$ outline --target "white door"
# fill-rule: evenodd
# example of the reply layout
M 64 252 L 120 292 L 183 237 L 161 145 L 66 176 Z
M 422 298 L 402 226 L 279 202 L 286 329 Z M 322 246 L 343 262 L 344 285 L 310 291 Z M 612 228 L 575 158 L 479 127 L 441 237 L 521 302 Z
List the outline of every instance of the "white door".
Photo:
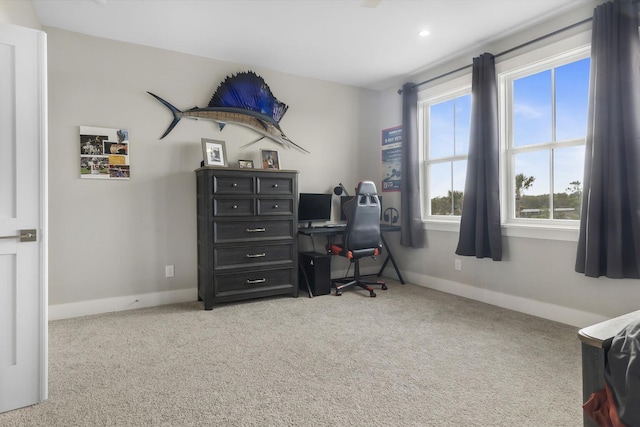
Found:
M 47 322 L 46 205 L 46 105 L 46 36 L 43 32 L 6 24 L 0 24 L 0 412 L 31 405 L 47 398 Z

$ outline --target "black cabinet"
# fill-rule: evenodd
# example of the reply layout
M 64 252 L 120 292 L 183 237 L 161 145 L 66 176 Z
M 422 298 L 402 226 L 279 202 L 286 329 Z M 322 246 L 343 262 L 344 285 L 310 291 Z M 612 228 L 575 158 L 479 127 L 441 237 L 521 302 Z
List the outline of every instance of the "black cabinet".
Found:
M 294 297 L 298 297 L 297 256 L 297 171 L 281 171 L 204 167 L 196 170 L 197 183 L 198 299 L 204 302 L 204 308 L 210 311 L 215 303 L 285 294 L 289 294 Z

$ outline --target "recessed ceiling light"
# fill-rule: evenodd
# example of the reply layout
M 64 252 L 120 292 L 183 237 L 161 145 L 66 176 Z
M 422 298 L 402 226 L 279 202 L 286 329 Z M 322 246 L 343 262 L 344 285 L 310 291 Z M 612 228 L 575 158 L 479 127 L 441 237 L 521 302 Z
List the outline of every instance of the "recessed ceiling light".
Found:
M 423 30 L 418 33 L 418 35 L 421 37 L 426 37 L 430 35 L 430 32 L 427 30 Z

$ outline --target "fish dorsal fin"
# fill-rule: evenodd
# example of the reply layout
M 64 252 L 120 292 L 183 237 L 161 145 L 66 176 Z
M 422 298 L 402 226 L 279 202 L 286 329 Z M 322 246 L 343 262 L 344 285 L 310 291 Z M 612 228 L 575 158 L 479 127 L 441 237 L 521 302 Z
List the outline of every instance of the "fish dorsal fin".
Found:
M 272 118 L 275 122 L 279 122 L 288 109 L 287 105 L 277 100 L 273 95 L 269 87 L 262 78 L 251 71 L 248 71 L 229 76 L 220 84 L 209 102 L 209 107 L 228 107 L 245 109 L 263 114 Z

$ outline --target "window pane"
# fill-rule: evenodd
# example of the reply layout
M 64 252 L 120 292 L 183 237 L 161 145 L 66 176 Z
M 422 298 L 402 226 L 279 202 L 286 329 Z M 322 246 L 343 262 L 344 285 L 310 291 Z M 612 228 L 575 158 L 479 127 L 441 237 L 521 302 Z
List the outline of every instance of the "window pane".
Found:
M 467 160 L 453 162 L 453 204 L 454 208 L 453 215 L 460 216 L 462 212 L 463 197 L 465 184 L 467 164 Z
M 441 163 L 430 165 L 429 184 L 429 192 L 431 199 L 431 215 L 451 215 L 452 211 L 451 186 L 452 163 L 450 162 Z
M 586 133 L 587 119 L 587 109 L 588 99 L 590 58 L 588 58 L 556 68 L 556 141 L 584 138 Z
M 534 152 L 523 153 L 515 155 L 515 218 L 550 218 L 549 211 L 549 193 L 550 189 L 549 174 L 549 150 L 543 150 Z
M 584 146 L 554 149 L 554 219 L 565 219 L 576 220 L 580 219 L 580 211 L 582 195 L 582 187 L 584 156 Z
M 471 94 L 468 94 L 455 99 L 455 155 L 464 155 L 468 154 L 470 132 L 471 98 Z
M 429 158 L 432 159 L 454 155 L 454 109 L 455 103 L 453 99 L 442 103 L 435 104 L 430 107 L 429 124 L 430 128 L 429 145 Z
M 513 143 L 515 147 L 550 142 L 552 135 L 552 98 L 551 69 L 533 75 L 518 79 L 513 82 Z

